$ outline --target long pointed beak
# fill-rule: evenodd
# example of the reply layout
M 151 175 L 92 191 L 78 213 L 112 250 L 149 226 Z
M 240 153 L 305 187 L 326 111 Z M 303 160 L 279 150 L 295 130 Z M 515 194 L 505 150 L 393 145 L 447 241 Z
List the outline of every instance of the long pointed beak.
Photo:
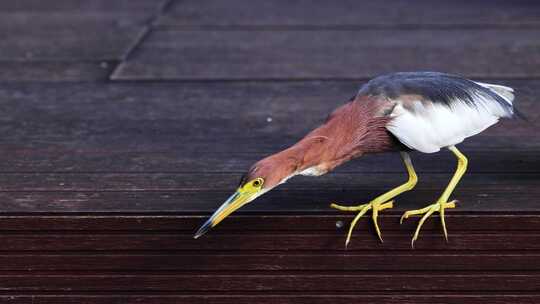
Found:
M 233 195 L 229 197 L 199 229 L 194 236 L 195 239 L 197 239 L 219 223 L 225 218 L 233 212 L 249 202 L 256 196 L 255 193 L 251 193 L 241 192 L 239 188 Z

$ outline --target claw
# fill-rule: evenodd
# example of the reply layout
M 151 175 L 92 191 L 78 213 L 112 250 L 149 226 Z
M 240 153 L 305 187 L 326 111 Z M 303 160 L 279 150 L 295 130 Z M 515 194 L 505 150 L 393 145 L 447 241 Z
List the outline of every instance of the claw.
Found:
M 441 223 L 446 243 L 448 243 L 448 239 L 447 230 L 445 222 L 445 208 L 441 206 L 440 211 L 439 209 L 439 214 L 441 219 Z
M 411 247 L 414 248 L 414 243 L 418 238 L 421 228 L 427 219 L 435 212 L 439 212 L 441 219 L 442 227 L 445 239 L 448 241 L 448 237 L 447 232 L 445 221 L 445 209 L 450 208 L 455 208 L 456 204 L 456 200 L 449 202 L 438 202 L 421 209 L 416 210 L 406 211 L 400 219 L 400 224 L 405 219 L 412 215 L 419 215 L 423 214 L 423 215 L 418 224 L 412 239 L 411 242 Z
M 382 204 L 377 203 L 373 203 L 373 207 L 372 218 L 377 234 L 382 244 L 383 241 L 382 236 L 378 223 L 378 215 L 379 211 L 393 207 L 393 203 L 394 201 L 393 200 Z
M 402 224 L 404 219 L 406 219 L 410 217 L 412 215 L 416 215 L 423 214 L 429 211 L 429 210 L 431 206 L 427 206 L 427 207 L 421 209 L 406 211 L 403 215 L 400 220 L 400 224 Z
M 379 228 L 377 219 L 378 215 L 378 207 L 380 207 L 379 204 L 377 204 L 373 206 L 372 217 L 373 223 L 379 239 L 381 242 L 382 243 L 383 241 L 380 230 Z
M 420 230 L 423 225 L 428 217 L 432 215 L 435 211 L 435 207 L 433 207 L 429 209 L 429 211 L 424 214 L 420 220 L 420 221 L 413 236 L 411 244 L 412 248 L 414 248 L 414 243 L 418 238 Z
M 446 242 L 448 242 L 448 235 L 446 226 L 445 221 L 445 209 L 450 208 L 455 208 L 457 200 L 453 200 L 453 201 L 445 203 L 443 203 L 439 211 L 440 214 L 442 227 L 444 235 Z
M 400 225 L 403 224 L 403 220 L 408 218 L 409 216 L 409 211 L 406 211 L 402 216 L 400 219 Z
M 383 203 L 379 203 L 375 201 L 367 204 L 363 204 L 356 206 L 343 206 L 333 203 L 329 206 L 338 210 L 347 211 L 360 211 L 355 217 L 351 223 L 348 232 L 345 244 L 346 248 L 350 242 L 354 228 L 356 225 L 359 219 L 367 213 L 367 211 L 372 210 L 372 218 L 379 240 L 383 243 L 382 235 L 378 223 L 378 215 L 379 211 L 393 207 L 393 200 Z
M 365 204 L 360 206 L 363 206 L 361 207 L 361 211 L 357 214 L 351 223 L 350 226 L 345 244 L 347 248 L 347 246 L 350 241 L 352 234 L 352 232 L 355 226 L 358 221 L 365 213 L 371 209 L 371 204 Z

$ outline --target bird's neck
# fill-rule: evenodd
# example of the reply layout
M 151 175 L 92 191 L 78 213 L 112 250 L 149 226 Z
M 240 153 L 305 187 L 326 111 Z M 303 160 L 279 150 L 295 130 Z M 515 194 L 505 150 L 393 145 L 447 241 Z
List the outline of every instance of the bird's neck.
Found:
M 272 156 L 279 160 L 282 163 L 288 162 L 289 171 L 287 177 L 289 177 L 300 174 L 307 175 L 320 175 L 325 173 L 329 170 L 321 165 L 326 157 L 324 156 L 327 145 L 328 137 L 324 135 L 313 135 L 311 136 L 307 136 L 292 146 Z
M 392 145 L 388 140 L 388 133 L 385 127 L 389 119 L 379 116 L 381 109 L 376 107 L 376 103 L 370 102 L 370 100 L 351 101 L 335 110 L 328 118 L 324 124 L 310 132 L 301 140 L 289 148 L 276 154 L 278 158 L 293 161 L 295 170 L 290 174 L 320 175 L 332 170 L 341 164 L 366 153 L 390 149 Z

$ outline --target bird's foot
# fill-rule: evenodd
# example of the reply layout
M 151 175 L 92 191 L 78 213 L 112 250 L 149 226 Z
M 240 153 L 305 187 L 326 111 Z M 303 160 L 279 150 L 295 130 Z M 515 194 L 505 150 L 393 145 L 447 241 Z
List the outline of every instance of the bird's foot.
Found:
M 414 242 L 418 239 L 419 233 L 426 219 L 431 216 L 435 212 L 439 212 L 440 216 L 445 239 L 448 241 L 447 231 L 445 223 L 445 209 L 450 208 L 455 208 L 457 200 L 454 200 L 449 202 L 439 201 L 431 205 L 425 207 L 421 209 L 406 211 L 400 219 L 401 224 L 405 218 L 406 219 L 413 215 L 423 215 L 419 222 L 411 242 L 411 245 L 414 249 Z
M 347 246 L 350 241 L 353 230 L 357 222 L 367 211 L 372 210 L 372 217 L 376 231 L 381 242 L 383 241 L 377 220 L 378 216 L 378 212 L 393 207 L 393 200 L 386 202 L 381 202 L 374 200 L 369 203 L 356 206 L 343 206 L 333 203 L 329 206 L 338 210 L 347 211 L 360 211 L 356 216 L 351 223 L 348 233 L 345 245 Z

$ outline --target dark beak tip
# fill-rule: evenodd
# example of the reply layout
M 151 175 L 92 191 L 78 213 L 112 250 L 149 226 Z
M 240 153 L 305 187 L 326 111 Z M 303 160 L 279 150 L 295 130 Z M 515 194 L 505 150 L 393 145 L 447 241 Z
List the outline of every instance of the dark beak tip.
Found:
M 204 223 L 194 235 L 193 237 L 194 239 L 198 239 L 199 237 L 203 235 L 209 230 L 212 228 L 212 224 L 211 220 L 208 220 L 208 221 Z
M 194 235 L 193 238 L 197 239 L 203 235 L 220 222 L 220 220 L 214 223 L 214 219 L 228 207 L 229 207 L 231 203 L 235 201 L 240 195 L 241 194 L 237 191 L 224 202 L 214 213 L 199 229 Z
M 200 230 L 196 232 L 193 237 L 195 239 L 197 239 L 206 233 L 206 231 L 200 231 Z

